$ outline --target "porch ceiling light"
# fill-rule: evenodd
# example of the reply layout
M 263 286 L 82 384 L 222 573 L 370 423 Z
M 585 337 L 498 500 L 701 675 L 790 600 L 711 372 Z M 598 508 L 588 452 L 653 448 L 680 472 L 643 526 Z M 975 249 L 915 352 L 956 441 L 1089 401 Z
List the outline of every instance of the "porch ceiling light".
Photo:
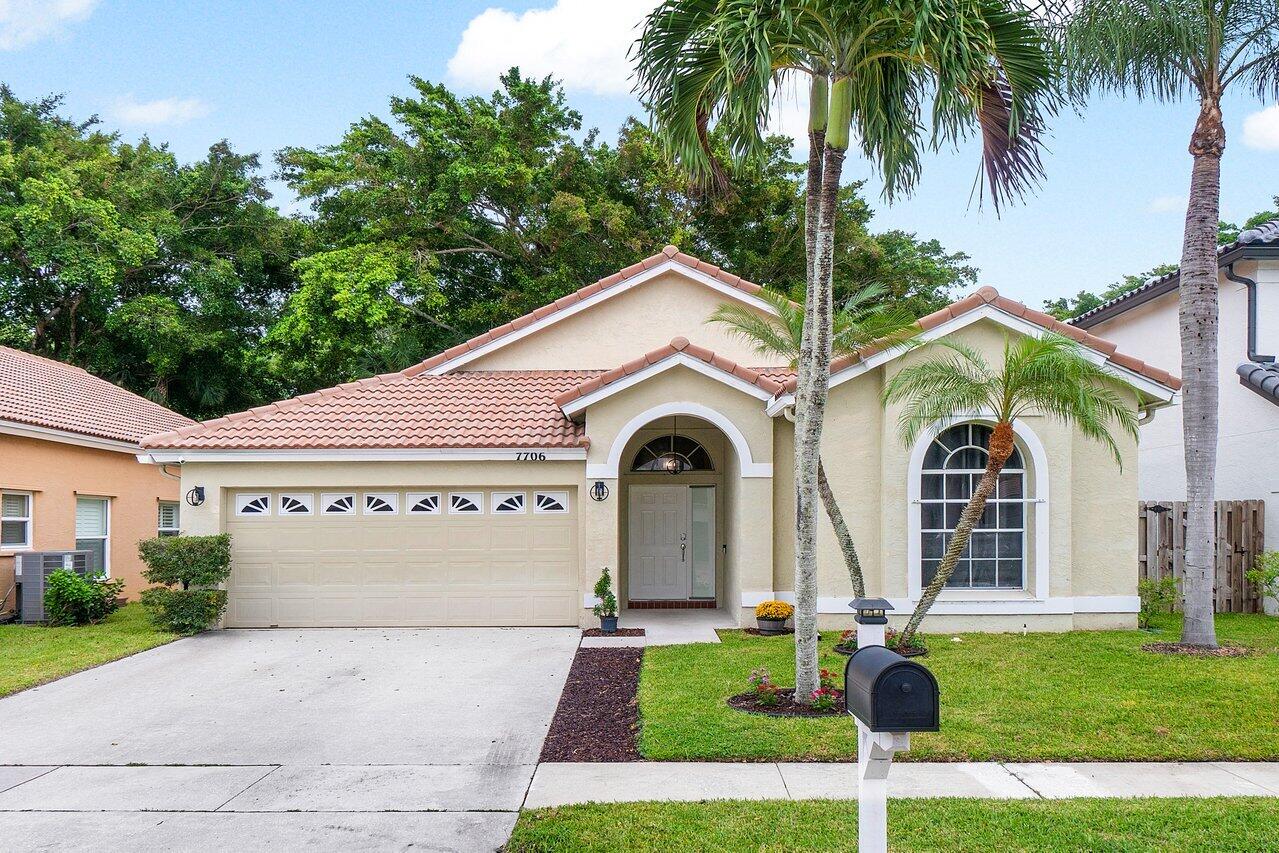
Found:
M 670 474 L 677 475 L 684 471 L 687 460 L 676 451 L 676 444 L 678 416 L 672 418 L 672 431 L 670 437 L 670 450 L 662 455 L 658 459 L 661 469 Z

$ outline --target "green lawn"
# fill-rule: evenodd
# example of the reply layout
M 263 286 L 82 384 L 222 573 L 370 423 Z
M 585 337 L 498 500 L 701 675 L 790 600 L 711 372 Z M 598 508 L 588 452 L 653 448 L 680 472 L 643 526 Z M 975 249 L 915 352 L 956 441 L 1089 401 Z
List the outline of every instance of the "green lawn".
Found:
M 9 625 L 0 626 L 0 697 L 172 641 L 177 636 L 156 629 L 150 624 L 141 605 L 135 603 L 124 606 L 100 624 L 78 627 L 56 627 Z
M 930 654 L 922 660 L 938 677 L 942 707 L 942 732 L 915 735 L 905 760 L 1277 760 L 1279 754 L 1279 618 L 1250 615 L 1222 615 L 1217 618 L 1218 636 L 1259 650 L 1248 658 L 1190 658 L 1141 652 L 1143 642 L 1177 639 L 1178 619 L 1165 616 L 1157 634 L 1137 631 L 1079 632 L 1056 634 L 965 634 L 957 644 L 949 635 L 929 636 Z M 780 719 L 742 713 L 725 706 L 726 697 L 744 690 L 752 668 L 768 666 L 778 684 L 793 683 L 793 642 L 790 637 L 762 638 L 735 632 L 722 632 L 723 643 L 647 648 L 640 684 L 641 754 L 655 760 L 849 759 L 856 755 L 852 718 Z M 830 650 L 838 633 L 825 632 L 821 646 L 821 665 L 841 672 L 846 659 Z
M 952 851 L 1071 850 L 1108 851 L 1253 851 L 1279 848 L 1279 799 L 1217 798 L 1209 799 L 1014 801 L 946 799 L 889 801 L 889 848 L 902 851 Z M 720 801 L 705 803 L 648 803 L 573 806 L 523 812 L 507 847 L 508 853 L 541 853 L 545 851 L 809 851 L 844 851 L 855 849 L 857 830 L 855 801 Z

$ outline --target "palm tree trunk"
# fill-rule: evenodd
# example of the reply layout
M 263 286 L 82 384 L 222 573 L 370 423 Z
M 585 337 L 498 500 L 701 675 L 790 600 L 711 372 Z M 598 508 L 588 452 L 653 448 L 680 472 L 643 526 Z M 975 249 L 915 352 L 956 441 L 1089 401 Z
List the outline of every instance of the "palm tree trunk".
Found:
M 1218 433 L 1218 269 L 1216 252 L 1220 196 L 1220 160 L 1225 143 L 1218 98 L 1207 96 L 1201 100 L 1201 111 L 1190 143 L 1193 165 L 1180 271 L 1179 313 L 1183 390 L 1183 433 L 1187 494 L 1187 514 L 1183 585 L 1183 643 L 1216 647 L 1214 608 L 1215 473 Z
M 828 481 L 823 463 L 819 457 L 817 475 L 819 493 L 828 517 L 833 527 L 844 558 L 855 597 L 860 598 L 865 597 L 865 583 L 858 555 L 848 527 Z
M 809 154 L 808 158 L 805 205 L 805 236 L 807 284 L 810 290 L 813 282 L 816 250 L 816 237 L 819 226 L 820 204 L 820 194 L 813 191 L 821 186 L 822 178 L 824 147 L 828 112 L 829 86 L 826 77 L 815 74 L 811 78 L 809 109 Z
M 988 499 L 997 485 L 998 477 L 1013 449 L 1013 432 L 1011 422 L 1001 421 L 995 425 L 990 441 L 987 466 L 978 485 L 961 515 L 935 576 L 924 590 L 918 603 L 899 639 L 898 649 L 907 647 L 913 639 L 920 625 L 954 572 L 958 562 L 967 547 L 972 534 L 983 514 Z

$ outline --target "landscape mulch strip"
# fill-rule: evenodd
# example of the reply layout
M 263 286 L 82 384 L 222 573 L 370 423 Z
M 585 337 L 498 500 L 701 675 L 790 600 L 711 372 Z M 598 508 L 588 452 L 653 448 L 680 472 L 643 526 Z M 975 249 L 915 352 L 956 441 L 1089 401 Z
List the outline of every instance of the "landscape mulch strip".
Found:
M 641 760 L 636 741 L 639 724 L 637 697 L 639 675 L 643 652 L 642 648 L 586 648 L 577 651 L 540 757 L 542 762 L 619 762 Z
M 794 688 L 778 691 L 779 702 L 775 705 L 767 706 L 758 704 L 756 691 L 750 691 L 732 696 L 727 701 L 729 706 L 740 711 L 774 717 L 822 717 L 837 716 L 844 713 L 842 697 L 833 709 L 821 710 L 794 702 Z
M 1251 655 L 1253 650 L 1241 646 L 1225 644 L 1215 647 L 1181 643 L 1177 642 L 1156 642 L 1142 645 L 1142 650 L 1153 653 L 1175 655 L 1183 655 L 1199 657 L 1245 657 Z
M 619 628 L 615 631 L 611 633 L 607 633 L 598 628 L 591 628 L 582 630 L 582 637 L 638 637 L 645 636 L 646 633 L 644 628 Z

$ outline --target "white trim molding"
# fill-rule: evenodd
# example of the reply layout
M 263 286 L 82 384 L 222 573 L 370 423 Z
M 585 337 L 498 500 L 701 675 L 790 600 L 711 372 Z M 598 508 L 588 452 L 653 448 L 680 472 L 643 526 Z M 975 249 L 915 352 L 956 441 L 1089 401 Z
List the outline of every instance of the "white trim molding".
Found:
M 1140 600 L 1138 596 L 1099 595 L 1095 596 L 1056 596 L 1041 600 L 1018 598 L 1006 600 L 957 600 L 939 599 L 929 611 L 930 615 L 992 616 L 997 615 L 1070 615 L 1084 613 L 1113 613 L 1130 614 L 1140 612 Z M 849 605 L 852 599 L 851 595 L 844 597 L 819 597 L 817 609 L 818 614 L 835 614 L 854 615 Z M 793 604 L 795 599 L 794 592 L 742 592 L 742 608 L 754 607 L 761 601 L 773 598 Z M 913 610 L 918 600 L 909 598 L 889 598 L 895 616 L 908 616 Z
M 721 413 L 702 404 L 691 402 L 668 402 L 653 407 L 633 417 L 616 435 L 605 463 L 588 463 L 586 467 L 586 480 L 618 479 L 622 454 L 631 438 L 641 429 L 658 418 L 675 415 L 688 415 L 710 422 L 721 430 L 732 445 L 738 457 L 738 464 L 743 478 L 770 478 L 774 475 L 772 462 L 756 462 L 743 433 L 730 419 Z
M 769 314 L 776 314 L 772 306 L 764 300 L 672 259 L 668 259 L 617 284 L 601 289 L 591 296 L 548 314 L 524 327 L 509 332 L 481 346 L 452 358 L 427 371 L 427 375 L 442 375 L 555 324 L 628 291 L 667 272 L 675 272 L 691 280 L 704 285 L 731 299 L 747 304 Z
M 1033 523 L 1033 536 L 1027 532 L 1027 537 L 1033 539 L 1028 552 L 1034 556 L 1033 566 L 1034 584 L 1031 597 L 1037 601 L 1048 600 L 1050 587 L 1050 484 L 1048 458 L 1042 442 L 1023 420 L 1019 418 L 1013 421 L 1014 436 L 1024 456 L 1029 455 L 1027 486 L 1034 489 L 1034 496 L 1026 496 L 1024 524 Z M 996 420 L 988 413 L 976 413 L 972 416 L 950 418 L 934 423 L 921 433 L 911 453 L 907 474 L 907 570 L 908 594 L 911 600 L 918 600 L 922 594 L 921 555 L 921 477 L 923 460 L 932 441 L 942 432 L 952 426 L 973 422 L 993 426 Z M 938 602 L 953 601 L 944 590 Z
M 165 464 L 189 462 L 358 462 L 381 461 L 408 462 L 431 461 L 500 461 L 517 462 L 520 454 L 544 454 L 544 461 L 584 461 L 587 457 L 587 448 L 542 448 L 512 447 L 508 448 L 454 448 L 310 449 L 240 450 L 226 449 L 158 450 L 144 451 L 138 454 L 139 461 L 154 464 Z
M 915 343 L 936 340 L 984 319 L 989 320 L 1024 335 L 1040 338 L 1050 333 L 1048 329 L 1008 313 L 990 304 L 986 304 L 937 325 L 914 338 L 911 345 L 900 345 L 883 350 L 850 365 L 831 376 L 828 387 L 833 388 L 885 364 L 910 351 Z M 1081 344 L 1080 348 L 1086 358 L 1114 377 L 1158 401 L 1159 406 L 1170 404 L 1177 392 L 1140 374 L 1109 361 L 1104 354 Z M 769 414 L 775 416 L 788 406 L 794 404 L 794 394 L 784 394 L 775 399 L 768 407 Z
M 735 375 L 682 352 L 677 352 L 632 374 L 567 403 L 561 407 L 566 416 L 572 417 L 598 402 L 678 366 L 682 366 L 742 392 L 761 401 L 770 401 L 774 396 L 764 389 Z
M 58 442 L 96 449 L 132 454 L 137 454 L 141 447 L 136 443 L 81 434 L 63 430 L 37 426 L 6 420 L 0 420 L 0 433 L 19 437 Z

